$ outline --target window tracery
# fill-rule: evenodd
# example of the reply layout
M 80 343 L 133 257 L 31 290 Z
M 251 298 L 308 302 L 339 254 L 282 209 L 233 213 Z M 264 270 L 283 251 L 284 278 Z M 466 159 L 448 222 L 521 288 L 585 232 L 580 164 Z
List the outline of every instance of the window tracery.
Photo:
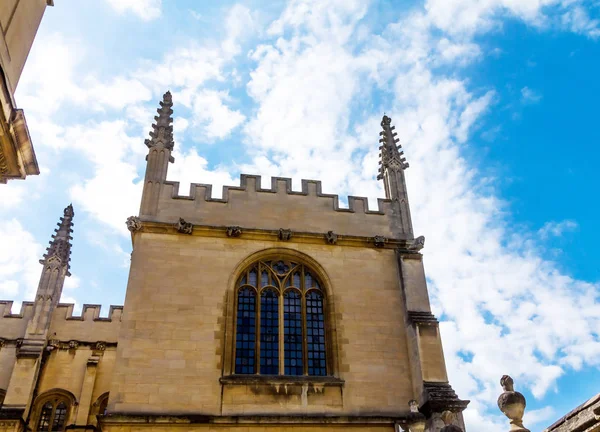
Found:
M 64 431 L 68 417 L 70 402 L 63 395 L 55 395 L 49 398 L 45 398 L 41 407 L 36 429 L 37 432 L 60 432 Z
M 236 296 L 235 369 L 236 374 L 286 375 L 295 376 L 303 375 L 324 376 L 328 374 L 327 367 L 325 312 L 325 293 L 315 272 L 304 264 L 284 259 L 258 261 L 243 272 L 236 285 Z

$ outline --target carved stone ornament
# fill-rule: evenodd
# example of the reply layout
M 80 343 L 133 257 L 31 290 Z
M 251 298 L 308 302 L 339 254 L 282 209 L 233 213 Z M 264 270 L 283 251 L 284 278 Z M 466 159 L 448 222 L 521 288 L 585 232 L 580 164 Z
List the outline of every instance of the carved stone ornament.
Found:
M 102 341 L 100 341 L 95 344 L 94 349 L 97 351 L 105 351 L 106 347 L 106 343 Z
M 4 339 L 0 338 L 0 349 L 4 347 L 6 343 L 6 341 Z
M 61 347 L 60 341 L 56 339 L 50 339 L 47 346 L 47 350 L 51 351 L 52 350 L 56 349 L 60 349 Z
M 419 251 L 423 249 L 425 244 L 425 238 L 424 236 L 420 236 L 416 238 L 409 244 L 408 249 L 411 250 L 415 251 Z
M 129 231 L 133 233 L 134 232 L 141 230 L 142 226 L 142 223 L 139 217 L 135 216 L 131 216 L 127 218 L 126 224 Z
M 179 218 L 179 220 L 177 224 L 176 225 L 177 230 L 179 233 L 191 235 L 193 231 L 193 224 L 185 221 L 183 218 Z
M 242 233 L 242 231 L 241 227 L 237 226 L 230 226 L 226 228 L 226 233 L 228 237 L 240 237 Z
M 325 235 L 325 238 L 328 244 L 334 245 L 337 244 L 338 239 L 338 235 L 336 234 L 332 231 L 328 231 Z
M 409 406 L 410 412 L 407 418 L 408 432 L 424 432 L 426 425 L 426 419 L 424 415 L 419 412 L 419 408 L 418 404 L 416 400 L 409 401 Z
M 290 240 L 292 236 L 292 232 L 290 229 L 286 229 L 280 228 L 278 234 L 279 241 L 280 240 L 284 241 L 288 241 Z
M 387 240 L 385 237 L 381 236 L 375 236 L 373 239 L 375 246 L 375 247 L 382 248 L 383 248 Z
M 76 350 L 79 346 L 79 342 L 74 340 L 70 340 L 68 344 L 68 349 L 71 350 Z
M 526 405 L 526 401 L 524 396 L 521 393 L 514 391 L 514 381 L 510 376 L 504 375 L 500 381 L 504 391 L 498 398 L 498 406 L 503 413 L 509 418 L 511 427 L 509 432 L 531 432 L 525 428 L 522 421 Z
M 441 429 L 441 431 L 439 432 L 463 432 L 462 428 L 459 427 L 453 424 L 455 420 L 455 414 L 452 412 L 447 410 L 442 413 L 441 418 L 444 423 L 445 427 Z

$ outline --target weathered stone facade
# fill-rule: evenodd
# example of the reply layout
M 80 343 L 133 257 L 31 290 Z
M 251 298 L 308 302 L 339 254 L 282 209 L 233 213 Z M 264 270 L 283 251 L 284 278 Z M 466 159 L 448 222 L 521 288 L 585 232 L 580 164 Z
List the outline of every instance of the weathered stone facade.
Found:
M 600 394 L 597 394 L 584 403 L 565 415 L 543 431 L 545 432 L 600 432 Z
M 53 4 L 53 0 L 1 0 L 0 5 L 0 183 L 5 183 L 10 179 L 23 179 L 28 175 L 36 175 L 40 172 L 38 166 L 23 110 L 17 108 L 14 98 L 14 94 L 25 63 L 46 7 Z
M 404 177 L 406 167 L 388 116 L 383 118 L 381 176 L 385 183 L 386 198 L 379 200 L 378 210 L 369 210 L 366 198 L 349 197 L 349 208 L 341 208 L 336 195 L 322 194 L 320 181 L 302 180 L 302 191 L 292 191 L 290 178 L 272 178 L 269 187 L 264 187 L 259 176 L 242 175 L 239 186 L 224 188 L 222 199 L 211 198 L 211 185 L 192 184 L 189 196 L 180 195 L 179 184 L 165 181 L 173 147 L 171 95 L 166 93 L 151 135 L 140 215 L 127 220 L 134 247 L 124 309 L 113 307 L 107 319 L 99 318 L 98 306 L 84 306 L 82 317 L 72 317 L 70 305 L 57 304 L 68 269 L 67 249 L 56 244 L 68 237 L 73 210 L 69 206 L 43 262 L 44 268 L 36 302 L 24 304 L 20 316 L 10 315 L 10 302 L 1 303 L 0 336 L 5 342 L 0 351 L 0 388 L 7 392 L 0 414 L 0 431 L 21 431 L 27 426 L 38 430 L 48 422 L 61 421 L 70 428 L 98 428 L 104 431 L 166 431 L 176 427 L 191 431 L 308 431 L 335 430 L 436 432 L 453 425 L 464 429 L 461 413 L 468 405 L 455 394 L 448 381 L 437 320 L 431 313 L 423 264 L 423 238 L 414 238 Z M 313 318 L 320 315 L 323 362 L 319 373 L 311 372 Z M 270 291 L 276 318 L 269 331 L 262 327 L 269 316 L 263 310 L 263 294 Z M 268 348 L 278 373 L 260 374 Z M 252 281 L 252 267 L 257 263 L 275 263 Z M 251 297 L 249 314 L 243 307 L 241 293 L 243 287 Z M 238 372 L 240 361 L 253 365 L 261 363 L 251 372 Z M 252 340 L 251 354 L 242 357 L 242 341 Z M 294 315 L 298 320 L 299 336 L 294 338 L 290 325 Z M 287 313 L 293 297 L 298 299 L 298 314 Z M 298 361 L 289 356 L 293 342 L 298 345 Z M 304 372 L 287 373 L 288 363 L 303 368 Z M 318 305 L 309 310 L 309 298 L 318 299 Z M 300 275 L 311 283 L 300 288 Z M 459 415 L 442 416 L 448 410 Z

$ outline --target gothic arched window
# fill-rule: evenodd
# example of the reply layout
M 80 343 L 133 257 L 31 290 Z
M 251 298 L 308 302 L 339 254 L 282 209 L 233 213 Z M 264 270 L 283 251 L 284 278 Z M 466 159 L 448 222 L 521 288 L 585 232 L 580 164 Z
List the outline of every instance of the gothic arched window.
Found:
M 36 432 L 60 432 L 64 431 L 66 425 L 70 404 L 67 398 L 60 395 L 56 395 L 43 399 L 37 423 Z
M 328 374 L 325 326 L 325 293 L 314 271 L 303 264 L 283 259 L 258 261 L 243 272 L 236 284 L 236 301 L 235 374 L 290 375 L 326 376 Z

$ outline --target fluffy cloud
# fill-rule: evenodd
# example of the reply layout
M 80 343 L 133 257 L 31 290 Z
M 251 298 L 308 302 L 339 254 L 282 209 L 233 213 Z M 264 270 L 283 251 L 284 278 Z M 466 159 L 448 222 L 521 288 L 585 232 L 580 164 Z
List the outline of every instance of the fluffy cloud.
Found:
M 143 20 L 146 21 L 150 21 L 161 16 L 162 12 L 162 0 L 106 0 L 108 3 L 117 13 L 122 14 L 129 12 L 133 13 Z
M 0 248 L 0 291 L 0 295 L 5 299 L 13 299 L 22 300 L 34 297 L 42 268 L 38 261 L 43 254 L 44 249 L 24 227 L 15 219 L 9 219 L 0 224 L 0 244 L 11 246 Z

